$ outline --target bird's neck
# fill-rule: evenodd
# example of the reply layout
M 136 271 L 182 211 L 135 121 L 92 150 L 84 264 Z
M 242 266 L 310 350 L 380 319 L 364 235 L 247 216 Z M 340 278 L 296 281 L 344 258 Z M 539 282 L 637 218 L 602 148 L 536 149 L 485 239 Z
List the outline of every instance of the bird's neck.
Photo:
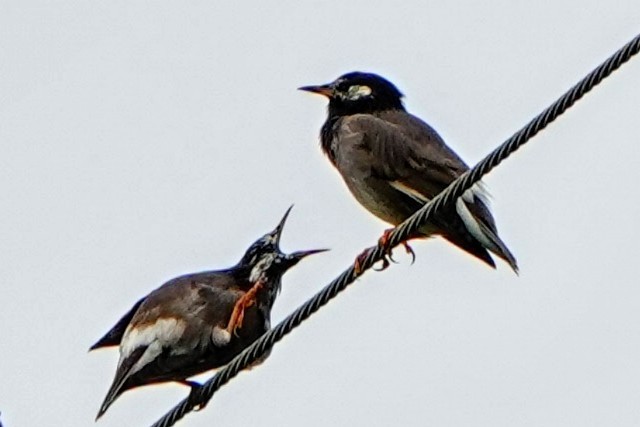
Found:
M 265 306 L 270 310 L 273 305 L 278 294 L 281 288 L 281 279 L 282 275 L 277 272 L 271 272 L 271 274 L 268 273 L 262 277 L 263 281 L 263 286 L 257 294 L 258 306 Z M 252 271 L 254 266 L 240 265 L 233 269 L 237 282 L 242 284 L 243 291 L 247 291 L 253 287 L 256 283 L 251 280 Z
M 256 302 L 257 308 L 265 320 L 266 319 L 270 323 L 270 314 L 278 294 L 281 288 L 281 278 L 280 277 L 269 280 L 267 286 L 263 287 L 256 295 Z
M 234 276 L 234 281 L 241 290 L 247 292 L 255 283 L 251 282 L 250 278 L 252 270 L 251 266 L 245 265 L 238 265 L 228 271 Z
M 328 110 L 328 117 L 321 129 L 321 146 L 324 152 L 335 167 L 336 159 L 332 143 L 339 127 L 340 120 L 347 117 L 358 114 L 370 114 L 375 116 L 384 114 L 389 111 L 406 111 L 400 100 L 395 101 L 382 104 L 362 104 L 358 106 L 350 106 L 344 103 L 333 101 L 330 102 Z
M 335 154 L 332 148 L 332 141 L 335 135 L 335 131 L 337 122 L 341 119 L 341 116 L 333 116 L 329 115 L 328 119 L 326 121 L 323 125 L 321 129 L 321 133 L 320 137 L 321 143 L 321 147 L 323 151 L 328 157 L 331 162 L 335 165 Z
M 368 99 L 363 99 L 356 102 L 345 102 L 337 98 L 332 98 L 329 103 L 328 108 L 328 114 L 330 118 L 334 116 L 348 116 L 356 114 L 373 114 L 380 113 L 391 110 L 399 110 L 404 111 L 405 109 L 401 98 L 386 96 L 388 97 L 379 97 Z

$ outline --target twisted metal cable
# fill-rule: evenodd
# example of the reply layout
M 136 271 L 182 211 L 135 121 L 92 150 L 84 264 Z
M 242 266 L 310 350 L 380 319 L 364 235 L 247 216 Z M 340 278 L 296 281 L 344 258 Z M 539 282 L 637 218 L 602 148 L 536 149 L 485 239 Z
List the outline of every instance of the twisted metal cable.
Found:
M 640 51 L 640 35 L 638 35 L 585 77 L 545 110 L 487 156 L 475 166 L 457 179 L 442 192 L 392 231 L 388 236 L 389 247 L 394 247 L 401 243 L 431 217 L 446 206 L 451 206 L 462 194 L 505 159 L 569 108 L 614 71 Z M 168 427 L 173 425 L 197 406 L 208 402 L 216 391 L 256 360 L 275 344 L 320 308 L 334 298 L 363 273 L 385 257 L 385 249 L 378 245 L 369 249 L 366 255 L 360 259 L 359 273 L 353 264 L 339 276 L 275 327 L 262 336 L 237 356 L 199 389 L 190 396 L 182 401 L 151 427 Z

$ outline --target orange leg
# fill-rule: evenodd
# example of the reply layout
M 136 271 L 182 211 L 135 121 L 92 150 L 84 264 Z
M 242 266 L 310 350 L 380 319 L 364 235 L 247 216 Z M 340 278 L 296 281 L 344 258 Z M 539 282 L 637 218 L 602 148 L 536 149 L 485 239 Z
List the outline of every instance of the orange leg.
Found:
M 256 293 L 263 287 L 262 281 L 257 281 L 251 289 L 240 298 L 239 298 L 234 307 L 231 317 L 227 326 L 225 329 L 230 334 L 236 334 L 237 329 L 241 328 L 244 318 L 244 313 L 245 309 L 252 306 L 255 302 Z
M 378 246 L 384 250 L 385 254 L 381 261 L 383 265 L 379 268 L 373 268 L 377 271 L 382 271 L 389 267 L 391 261 L 395 263 L 392 254 L 392 248 L 389 247 L 389 237 L 393 229 L 386 229 L 378 241 Z M 354 264 L 354 269 L 357 276 L 361 275 L 363 270 L 362 265 L 365 259 L 373 248 L 368 248 L 356 257 Z M 400 243 L 404 246 L 406 253 L 411 255 L 412 259 L 412 264 L 414 263 L 416 258 L 415 253 L 406 240 Z
M 392 248 L 389 247 L 389 238 L 391 233 L 394 229 L 386 229 L 378 241 L 378 245 L 383 248 L 387 252 L 388 256 L 391 261 L 395 262 L 392 257 Z M 411 255 L 412 259 L 412 264 L 414 263 L 416 258 L 415 253 L 411 247 L 406 240 L 401 243 L 405 249 L 406 253 Z M 383 268 L 387 268 L 384 265 Z
M 356 257 L 354 264 L 354 269 L 356 276 L 360 276 L 363 271 L 362 263 L 363 265 L 364 261 L 369 254 L 375 247 L 366 249 Z M 377 271 L 382 271 L 386 269 L 390 265 L 389 258 L 386 253 L 382 259 L 381 258 L 382 266 L 379 268 L 373 268 Z
M 362 274 L 363 270 L 362 265 L 365 259 L 368 255 L 370 252 L 372 248 L 367 248 L 361 253 L 357 256 L 354 262 L 354 269 L 356 276 L 360 276 Z

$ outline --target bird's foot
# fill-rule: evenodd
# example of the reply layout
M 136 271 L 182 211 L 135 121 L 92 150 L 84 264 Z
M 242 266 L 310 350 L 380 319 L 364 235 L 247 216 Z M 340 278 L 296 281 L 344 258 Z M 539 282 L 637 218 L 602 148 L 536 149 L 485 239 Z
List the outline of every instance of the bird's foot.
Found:
M 191 389 L 189 394 L 188 399 L 192 404 L 197 400 L 197 394 L 203 386 L 199 383 L 194 381 L 184 380 L 177 380 L 176 382 L 189 387 Z M 194 405 L 194 410 L 197 411 L 204 409 L 208 402 L 203 403 L 198 403 Z
M 244 320 L 244 311 L 256 303 L 256 294 L 263 286 L 263 281 L 257 281 L 245 294 L 236 301 L 231 317 L 227 326 L 225 329 L 228 333 L 237 336 L 237 330 L 241 328 Z
M 366 249 L 356 257 L 354 264 L 354 269 L 356 276 L 360 276 L 363 272 L 363 268 L 362 266 L 366 258 L 375 247 L 371 247 Z M 381 260 L 382 264 L 380 268 L 372 268 L 376 271 L 382 271 L 389 267 L 390 263 L 390 259 L 386 253 Z M 394 261 L 391 259 L 392 262 L 396 262 Z
M 384 249 L 385 253 L 390 260 L 395 263 L 392 252 L 393 250 L 389 244 L 390 236 L 394 228 L 383 231 L 383 234 L 378 241 L 378 246 Z M 416 256 L 414 251 L 406 240 L 401 242 L 407 254 L 411 255 L 412 259 L 411 264 L 415 263 Z M 382 267 L 384 268 L 388 267 L 388 262 L 387 265 Z
M 411 246 L 409 245 L 407 241 L 403 241 L 402 244 L 407 254 L 411 255 L 411 265 L 413 265 L 415 263 L 416 257 L 415 253 Z
M 382 264 L 380 268 L 373 268 L 377 271 L 382 271 L 388 268 L 392 262 L 396 263 L 393 257 L 393 250 L 390 246 L 389 242 L 391 233 L 395 229 L 391 228 L 384 231 L 383 234 L 378 241 L 378 247 L 383 248 L 383 256 L 381 260 Z M 358 276 L 362 274 L 363 270 L 362 266 L 366 258 L 374 248 L 368 248 L 356 257 L 354 264 L 355 275 Z M 412 259 L 411 264 L 415 263 L 416 256 L 414 251 L 406 240 L 401 242 L 407 254 L 411 255 Z

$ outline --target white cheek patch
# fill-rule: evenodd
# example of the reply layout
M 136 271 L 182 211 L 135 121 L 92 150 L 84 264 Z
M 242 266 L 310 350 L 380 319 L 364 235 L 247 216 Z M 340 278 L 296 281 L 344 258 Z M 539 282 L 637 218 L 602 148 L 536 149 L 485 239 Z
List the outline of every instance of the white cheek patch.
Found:
M 129 326 L 125 332 L 120 349 L 121 361 L 127 358 L 137 349 L 141 347 L 148 347 L 144 353 L 132 368 L 130 372 L 133 374 L 152 361 L 161 353 L 163 348 L 175 343 L 180 339 L 185 330 L 186 325 L 184 321 L 174 318 L 160 318 L 153 324 L 141 327 Z
M 349 88 L 347 94 L 347 99 L 352 100 L 356 100 L 361 98 L 370 96 L 372 93 L 372 89 L 365 85 L 354 85 Z

